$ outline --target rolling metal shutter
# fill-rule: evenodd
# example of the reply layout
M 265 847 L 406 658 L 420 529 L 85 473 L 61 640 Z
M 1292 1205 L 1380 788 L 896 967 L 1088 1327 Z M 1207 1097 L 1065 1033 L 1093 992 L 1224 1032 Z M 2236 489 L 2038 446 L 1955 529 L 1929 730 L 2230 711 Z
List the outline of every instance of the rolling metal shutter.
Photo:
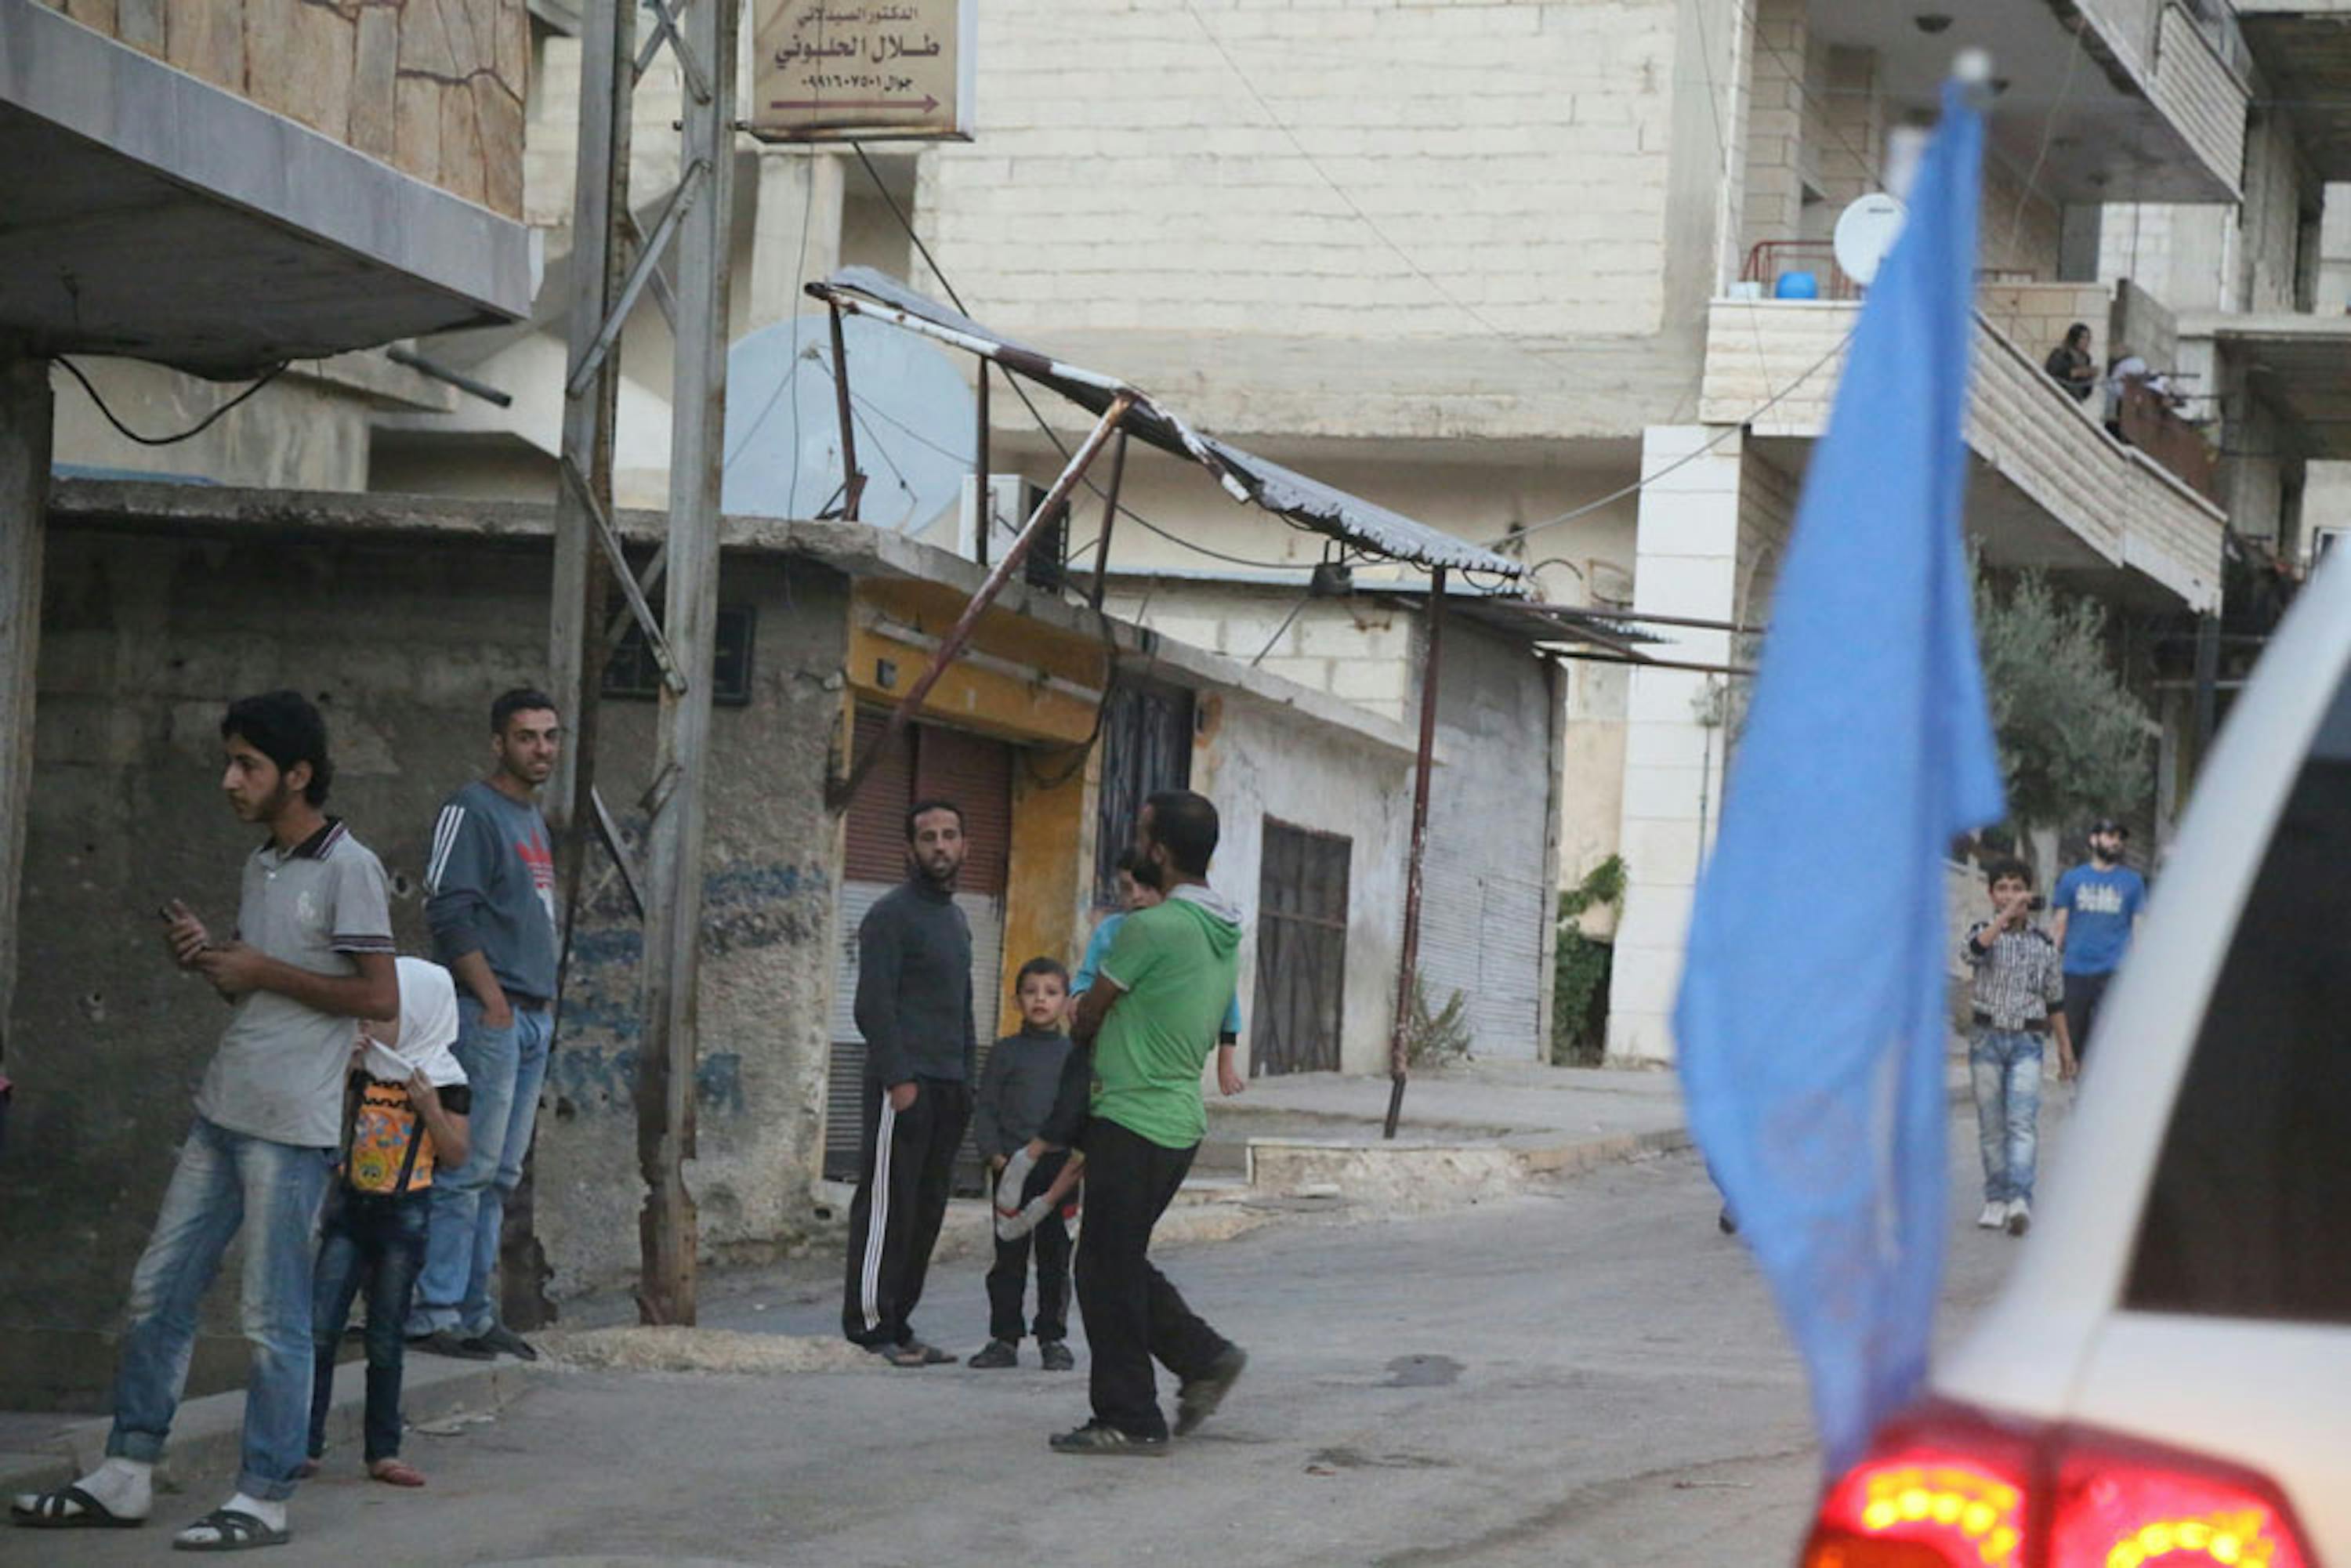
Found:
M 1476 1054 L 1499 1059 L 1541 1060 L 1548 1043 L 1539 1039 L 1544 924 L 1553 918 L 1554 893 L 1543 884 L 1551 758 L 1550 686 L 1543 665 L 1519 647 L 1481 635 L 1458 620 L 1447 627 L 1438 718 L 1440 752 L 1453 760 L 1434 779 L 1419 963 L 1428 1009 L 1439 1012 L 1456 989 L 1465 994 Z
M 954 800 L 963 811 L 969 847 L 956 901 L 967 918 L 972 935 L 975 1021 L 983 1062 L 998 1017 L 1003 956 L 1004 892 L 1008 866 L 1013 747 L 967 733 L 918 723 L 879 759 L 848 810 L 845 880 L 841 890 L 824 1142 L 824 1173 L 831 1180 L 855 1179 L 862 1124 L 865 1046 L 854 1022 L 859 927 L 874 903 L 905 878 L 904 811 L 914 800 L 934 797 Z M 855 737 L 860 750 L 881 734 L 885 721 L 878 711 L 860 710 Z M 976 1158 L 967 1143 L 964 1176 L 976 1174 Z

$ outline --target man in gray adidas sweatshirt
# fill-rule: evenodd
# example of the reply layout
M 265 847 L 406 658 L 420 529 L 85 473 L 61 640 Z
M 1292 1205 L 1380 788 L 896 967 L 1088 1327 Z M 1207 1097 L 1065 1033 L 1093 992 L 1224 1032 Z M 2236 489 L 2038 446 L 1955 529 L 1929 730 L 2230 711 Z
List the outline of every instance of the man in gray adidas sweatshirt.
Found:
M 966 854 L 963 812 L 950 801 L 924 800 L 905 814 L 910 879 L 877 902 L 861 925 L 854 1019 L 868 1049 L 858 1185 L 851 1209 L 842 1323 L 846 1338 L 903 1366 L 946 1364 L 956 1358 L 915 1338 L 909 1321 L 919 1300 L 950 1191 L 953 1164 L 971 1113 L 975 1051 L 970 928 L 952 895 Z
M 459 995 L 460 1033 L 454 1050 L 472 1088 L 470 1151 L 461 1168 L 435 1181 L 425 1261 L 406 1332 L 423 1351 L 470 1359 L 488 1359 L 502 1352 L 534 1361 L 536 1350 L 502 1322 L 493 1296 L 506 1200 L 519 1183 L 548 1064 L 559 960 L 554 866 L 550 836 L 535 793 L 554 769 L 562 727 L 550 698 L 534 689 L 517 688 L 497 697 L 490 711 L 494 770 L 448 797 L 436 821 L 424 879 L 435 956 L 455 976 Z

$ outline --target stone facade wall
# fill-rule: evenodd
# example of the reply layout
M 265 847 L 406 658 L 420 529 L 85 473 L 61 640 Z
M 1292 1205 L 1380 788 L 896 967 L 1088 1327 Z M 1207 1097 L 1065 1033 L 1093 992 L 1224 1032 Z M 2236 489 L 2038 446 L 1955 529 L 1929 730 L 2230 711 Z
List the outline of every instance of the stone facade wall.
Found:
M 2059 274 L 2064 215 L 2062 206 L 2043 194 L 2028 189 L 2020 174 L 1996 155 L 1984 162 L 1978 265 L 1983 269 L 2020 280 L 2052 280 Z
M 217 722 L 229 698 L 294 683 L 328 715 L 338 770 L 329 805 L 385 863 L 402 951 L 429 952 L 421 884 L 437 802 L 487 764 L 486 705 L 507 685 L 544 678 L 549 565 L 546 544 L 219 537 L 52 528 L 49 533 L 31 823 L 24 878 L 24 963 L 7 1069 L 17 1082 L 9 1160 L 0 1169 L 0 1391 L 48 1403 L 103 1389 L 120 1306 L 226 1011 L 162 958 L 152 909 L 182 896 L 221 929 L 235 915 L 239 862 L 256 841 L 220 800 Z M 825 1062 L 837 837 L 820 792 L 840 703 L 846 581 L 822 569 L 730 554 L 720 601 L 752 605 L 758 619 L 753 702 L 716 712 L 705 867 L 699 1155 L 692 1175 L 707 1251 L 772 1250 L 809 1225 Z M 559 1298 L 634 1269 L 640 1192 L 632 1110 L 637 930 L 606 892 L 579 934 L 564 1035 L 542 1103 L 537 1217 Z M 639 796 L 653 754 L 653 705 L 613 701 L 604 706 L 603 793 L 619 807 Z M 200 1387 L 242 1376 L 232 1261 L 208 1308 Z
M 2246 125 L 2245 201 L 2238 214 L 2241 239 L 2234 284 L 2237 308 L 2257 313 L 2295 310 L 2302 186 L 2301 156 L 2291 121 L 2283 111 L 2257 112 Z
M 528 78 L 529 26 L 524 0 L 43 0 L 89 27 L 509 218 L 522 215 L 523 124 Z
M 1806 109 L 1801 73 L 1806 52 L 1807 23 L 1802 0 L 1758 0 L 1747 137 L 1741 258 L 1758 243 L 1797 238 L 1802 217 Z
M 2092 352 L 2102 361 L 2111 354 L 2109 323 L 2112 303 L 2108 288 L 2094 283 L 2038 283 L 2032 284 L 1987 285 L 1979 290 L 1978 308 L 1995 329 L 2023 353 L 2040 360 L 2062 342 L 2068 329 L 2077 321 L 2091 326 L 2093 336 Z

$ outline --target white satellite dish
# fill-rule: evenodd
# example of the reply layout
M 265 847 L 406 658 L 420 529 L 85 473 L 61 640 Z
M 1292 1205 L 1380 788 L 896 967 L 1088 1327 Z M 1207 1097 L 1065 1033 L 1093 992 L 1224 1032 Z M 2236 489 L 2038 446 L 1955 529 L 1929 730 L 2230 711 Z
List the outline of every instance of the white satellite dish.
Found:
M 918 336 L 861 316 L 848 315 L 842 322 L 859 467 L 867 477 L 859 509 L 862 522 L 917 537 L 960 507 L 963 480 L 972 468 L 977 410 L 975 394 L 948 357 Z M 729 349 L 722 507 L 728 513 L 801 519 L 841 514 L 844 501 L 843 466 L 828 314 L 818 310 L 747 333 Z
M 1892 195 L 1880 192 L 1863 195 L 1846 206 L 1835 224 L 1833 239 L 1834 257 L 1840 269 L 1857 285 L 1868 287 L 1900 233 L 1907 214 L 1903 204 Z

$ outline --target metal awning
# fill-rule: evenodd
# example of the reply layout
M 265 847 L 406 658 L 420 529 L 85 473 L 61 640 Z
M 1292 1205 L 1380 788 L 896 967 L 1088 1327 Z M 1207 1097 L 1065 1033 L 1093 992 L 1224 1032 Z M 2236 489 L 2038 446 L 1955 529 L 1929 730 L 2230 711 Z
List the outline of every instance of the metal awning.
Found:
M 1524 565 L 1201 433 L 1138 389 L 1113 376 L 1075 366 L 1002 336 L 948 306 L 921 295 L 876 269 L 855 266 L 807 287 L 808 294 L 842 310 L 881 319 L 977 355 L 1059 394 L 1099 417 L 1123 398 L 1130 403 L 1120 428 L 1156 448 L 1203 465 L 1237 499 L 1253 505 L 1331 538 L 1366 557 L 1519 580 L 1526 574 Z

